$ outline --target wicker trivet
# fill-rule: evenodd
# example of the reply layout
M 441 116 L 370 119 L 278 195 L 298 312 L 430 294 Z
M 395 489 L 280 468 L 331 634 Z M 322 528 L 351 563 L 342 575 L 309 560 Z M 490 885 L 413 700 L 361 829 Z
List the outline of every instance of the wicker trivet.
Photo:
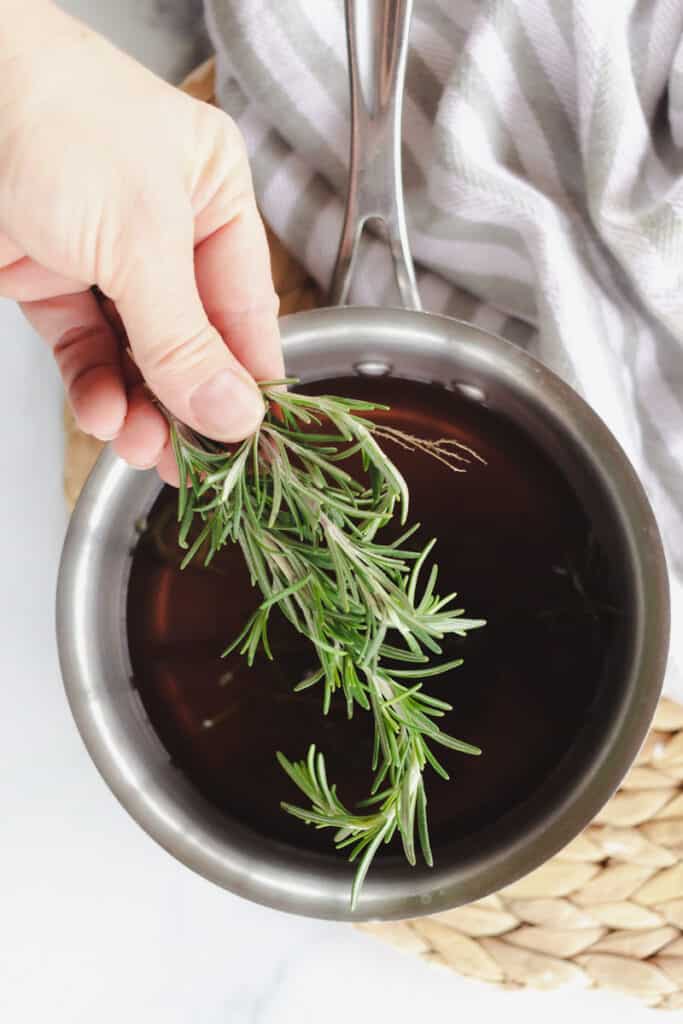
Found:
M 683 707 L 665 698 L 660 703 L 654 725 L 636 763 L 617 794 L 578 838 L 536 871 L 497 894 L 456 910 L 407 922 L 361 926 L 363 930 L 429 962 L 446 966 L 464 975 L 512 988 L 527 986 L 548 990 L 562 985 L 597 986 L 631 994 L 649 1005 L 670 1009 L 683 1009 Z M 319 297 L 314 285 L 269 232 L 273 270 L 283 313 L 315 306 Z M 67 413 L 66 493 L 73 504 L 101 445 L 79 433 Z M 213 99 L 213 63 L 208 61 L 182 85 L 188 91 L 207 102 Z

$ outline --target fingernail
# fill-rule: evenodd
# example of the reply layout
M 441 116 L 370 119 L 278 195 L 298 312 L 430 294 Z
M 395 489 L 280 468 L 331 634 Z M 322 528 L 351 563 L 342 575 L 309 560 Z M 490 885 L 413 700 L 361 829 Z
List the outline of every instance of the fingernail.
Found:
M 231 441 L 241 439 L 256 430 L 264 412 L 264 403 L 255 385 L 251 384 L 236 373 L 226 369 L 218 372 L 215 376 L 201 385 L 190 397 L 190 408 L 203 433 L 218 440 Z
M 146 471 L 156 467 L 157 464 L 161 455 L 161 449 L 153 459 L 143 463 L 135 461 L 131 459 L 127 460 L 131 468 L 142 471 Z

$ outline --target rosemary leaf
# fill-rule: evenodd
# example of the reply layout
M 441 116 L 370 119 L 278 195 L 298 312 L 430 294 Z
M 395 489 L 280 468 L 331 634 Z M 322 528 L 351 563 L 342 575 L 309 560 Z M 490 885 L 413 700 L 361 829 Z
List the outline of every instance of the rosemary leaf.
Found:
M 356 706 L 374 718 L 371 792 L 355 811 L 345 806 L 329 780 L 324 756 L 312 743 L 304 761 L 293 762 L 278 751 L 279 764 L 311 806 L 299 807 L 284 801 L 282 809 L 314 827 L 334 829 L 333 843 L 357 865 L 350 900 L 355 908 L 365 877 L 379 848 L 399 833 L 408 863 L 416 863 L 416 835 L 426 864 L 432 865 L 424 771 L 428 765 L 445 780 L 449 776 L 430 748 L 432 743 L 472 756 L 481 753 L 478 747 L 444 733 L 433 721 L 451 712 L 451 704 L 423 692 L 424 680 L 456 669 L 462 658 L 430 664 L 431 655 L 441 655 L 441 640 L 484 626 L 484 620 L 464 618 L 462 609 L 451 609 L 454 594 L 441 597 L 435 593 L 438 570 L 432 563 L 420 598 L 417 590 L 436 540 L 415 551 L 405 546 L 419 528 L 413 523 L 395 541 L 377 542 L 377 533 L 394 518 L 405 524 L 410 504 L 407 483 L 375 439 L 382 438 L 434 458 L 458 472 L 466 449 L 451 440 L 427 441 L 375 423 L 365 415 L 382 406 L 328 395 L 315 397 L 283 390 L 288 380 L 261 384 L 266 413 L 257 433 L 230 452 L 170 419 L 172 444 L 181 480 L 178 503 L 178 542 L 186 550 L 183 567 L 203 551 L 206 565 L 227 542 L 239 544 L 253 583 L 261 591 L 262 601 L 222 656 L 238 649 L 251 666 L 260 648 L 272 659 L 267 630 L 270 614 L 279 610 L 312 646 L 320 666 L 294 688 L 298 691 L 322 684 L 321 709 L 326 714 L 340 690 L 350 719 Z M 355 456 L 364 468 L 360 475 L 348 468 Z

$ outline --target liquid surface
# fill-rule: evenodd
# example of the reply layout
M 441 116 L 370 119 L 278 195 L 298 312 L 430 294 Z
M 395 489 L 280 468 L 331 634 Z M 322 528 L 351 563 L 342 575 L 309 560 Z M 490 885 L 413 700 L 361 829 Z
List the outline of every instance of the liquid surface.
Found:
M 464 657 L 464 664 L 447 675 L 428 680 L 426 690 L 451 702 L 455 709 L 441 721 L 445 730 L 484 749 L 479 758 L 436 749 L 452 778 L 447 783 L 427 769 L 429 817 L 434 845 L 472 833 L 527 799 L 555 767 L 588 716 L 616 636 L 612 574 L 573 490 L 540 450 L 517 427 L 478 404 L 445 389 L 401 380 L 351 378 L 307 386 L 305 390 L 365 398 L 392 406 L 390 413 L 372 414 L 408 432 L 430 438 L 453 437 L 477 451 L 487 464 L 471 461 L 465 473 L 455 474 L 431 459 L 388 445 L 387 451 L 407 478 L 411 496 L 410 522 L 421 522 L 420 540 L 438 537 L 433 554 L 440 566 L 439 593 L 455 591 L 468 616 L 487 618 L 487 627 L 445 644 L 444 658 Z M 310 741 L 325 753 L 330 781 L 337 783 L 341 798 L 351 804 L 369 793 L 372 738 L 371 717 L 359 709 L 350 723 L 341 697 L 325 719 L 321 713 L 322 691 L 314 688 L 292 695 L 292 687 L 318 665 L 309 648 L 279 614 L 271 616 L 274 663 L 260 656 L 251 670 L 237 653 L 222 661 L 219 657 L 259 602 L 236 546 L 224 549 L 209 570 L 192 566 L 180 573 L 175 524 L 175 492 L 164 489 L 149 520 L 154 528 L 142 537 L 134 555 L 128 598 L 129 644 L 135 682 L 148 715 L 173 760 L 214 805 L 256 830 L 303 848 L 330 851 L 332 835 L 309 828 L 280 811 L 280 800 L 301 803 L 304 799 L 275 762 L 277 749 L 292 759 L 304 758 Z

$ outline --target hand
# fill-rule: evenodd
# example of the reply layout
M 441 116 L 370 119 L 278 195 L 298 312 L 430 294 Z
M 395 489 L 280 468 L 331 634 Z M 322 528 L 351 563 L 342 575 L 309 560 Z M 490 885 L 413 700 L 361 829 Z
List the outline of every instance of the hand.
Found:
M 172 88 L 46 0 L 0 0 L 0 74 L 4 89 L 0 109 L 0 295 L 16 299 L 55 354 L 77 422 L 84 431 L 113 442 L 118 454 L 140 469 L 156 465 L 163 479 L 178 481 L 165 418 L 149 398 L 144 382 L 178 418 L 205 434 L 224 442 L 241 439 L 256 429 L 264 408 L 254 380 L 282 377 L 283 370 L 274 291 L 264 230 L 256 207 L 244 144 L 236 126 L 225 114 Z M 113 302 L 126 332 L 118 332 L 90 288 L 95 284 Z

